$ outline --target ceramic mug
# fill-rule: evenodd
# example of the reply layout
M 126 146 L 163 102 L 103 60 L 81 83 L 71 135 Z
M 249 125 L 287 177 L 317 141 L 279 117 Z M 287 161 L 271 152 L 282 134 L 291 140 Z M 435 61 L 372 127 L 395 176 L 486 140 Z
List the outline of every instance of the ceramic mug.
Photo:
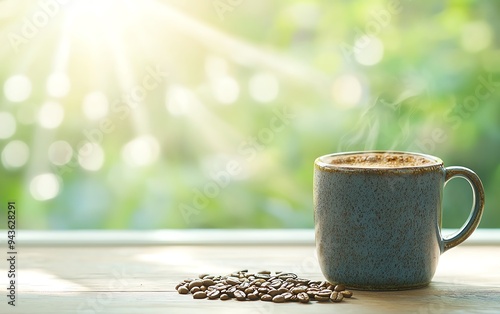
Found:
M 479 177 L 472 171 L 463 167 L 444 167 L 442 160 L 434 156 L 405 152 L 368 151 L 331 154 L 316 158 L 314 168 L 314 210 L 316 246 L 320 267 L 327 280 L 333 283 L 342 283 L 351 289 L 374 290 L 400 290 L 422 287 L 429 284 L 435 272 L 440 254 L 466 240 L 479 224 L 484 206 L 484 190 Z M 449 237 L 442 237 L 441 232 L 441 205 L 443 190 L 446 183 L 454 177 L 462 177 L 470 183 L 473 193 L 473 206 L 469 217 L 461 229 Z

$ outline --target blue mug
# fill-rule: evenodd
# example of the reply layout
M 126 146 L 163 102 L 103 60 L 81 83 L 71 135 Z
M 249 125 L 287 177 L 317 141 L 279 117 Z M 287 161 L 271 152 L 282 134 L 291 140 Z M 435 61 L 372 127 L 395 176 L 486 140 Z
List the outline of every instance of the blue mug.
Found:
M 429 284 L 436 270 L 439 257 L 442 253 L 466 240 L 479 224 L 484 206 L 484 189 L 478 176 L 472 171 L 463 167 L 444 167 L 442 160 L 433 156 L 415 153 L 386 151 L 368 151 L 331 154 L 320 157 L 315 160 L 313 193 L 314 201 L 315 237 L 319 263 L 325 278 L 332 283 L 341 283 L 352 289 L 371 290 L 402 290 L 422 287 Z M 443 190 L 446 183 L 454 177 L 461 177 L 466 179 L 472 187 L 474 204 L 469 218 L 460 230 L 448 237 L 441 236 L 441 207 Z

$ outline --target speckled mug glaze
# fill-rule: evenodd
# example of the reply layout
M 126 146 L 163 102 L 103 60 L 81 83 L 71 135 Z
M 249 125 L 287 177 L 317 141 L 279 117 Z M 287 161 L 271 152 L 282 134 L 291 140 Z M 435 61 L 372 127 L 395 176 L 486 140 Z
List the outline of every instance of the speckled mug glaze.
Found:
M 320 266 L 326 279 L 333 283 L 342 283 L 351 289 L 374 290 L 400 290 L 422 287 L 429 284 L 435 272 L 440 254 L 464 241 L 475 229 L 479 223 L 484 205 L 484 193 L 482 183 L 476 174 L 467 168 L 459 167 L 445 167 L 439 158 L 417 153 L 375 151 L 371 152 L 355 152 L 325 155 L 316 159 L 314 170 L 314 212 L 316 247 Z M 463 177 L 472 185 L 474 204 L 468 219 L 461 229 L 449 237 L 443 238 L 441 234 L 441 203 L 444 184 L 454 177 Z M 375 153 L 379 154 L 398 155 L 402 154 L 423 157 L 432 161 L 425 165 L 389 167 L 354 167 L 343 165 L 334 165 L 327 161 L 333 157 Z

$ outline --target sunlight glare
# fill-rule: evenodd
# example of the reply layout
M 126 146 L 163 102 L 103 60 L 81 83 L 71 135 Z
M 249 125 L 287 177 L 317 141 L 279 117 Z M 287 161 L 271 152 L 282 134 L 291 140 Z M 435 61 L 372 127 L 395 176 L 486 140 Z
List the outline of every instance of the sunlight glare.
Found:
M 70 89 L 70 81 L 68 77 L 65 73 L 60 72 L 56 72 L 51 74 L 48 78 L 46 87 L 48 95 L 56 98 L 60 98 L 65 97 L 68 93 Z
M 103 118 L 108 114 L 109 104 L 108 99 L 105 94 L 99 91 L 95 91 L 86 95 L 83 101 L 82 108 L 83 106 L 83 111 L 87 118 L 91 120 L 98 120 Z
M 193 105 L 194 98 L 188 89 L 180 85 L 173 84 L 169 88 L 166 95 L 166 107 L 169 113 L 175 116 L 180 116 L 188 114 L 191 110 Z
M 227 61 L 223 58 L 214 56 L 208 56 L 205 61 L 205 70 L 208 77 L 212 79 L 223 76 L 226 76 L 228 71 L 228 65 Z

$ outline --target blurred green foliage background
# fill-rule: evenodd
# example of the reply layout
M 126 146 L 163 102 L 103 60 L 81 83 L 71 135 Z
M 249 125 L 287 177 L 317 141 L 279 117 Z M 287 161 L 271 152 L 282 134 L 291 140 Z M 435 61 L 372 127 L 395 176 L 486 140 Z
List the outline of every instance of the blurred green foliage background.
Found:
M 479 173 L 486 190 L 486 206 L 481 227 L 500 227 L 500 25 L 498 1 L 267 1 L 210 0 L 205 1 L 120 1 L 116 0 L 26 1 L 0 0 L 0 199 L 4 205 L 10 200 L 18 203 L 18 227 L 36 229 L 262 228 L 313 228 L 312 199 L 312 170 L 315 157 L 338 151 L 389 149 L 423 152 L 441 157 L 447 165 L 463 165 Z M 471 193 L 466 181 L 452 180 L 445 189 L 443 227 L 459 228 L 470 213 Z

